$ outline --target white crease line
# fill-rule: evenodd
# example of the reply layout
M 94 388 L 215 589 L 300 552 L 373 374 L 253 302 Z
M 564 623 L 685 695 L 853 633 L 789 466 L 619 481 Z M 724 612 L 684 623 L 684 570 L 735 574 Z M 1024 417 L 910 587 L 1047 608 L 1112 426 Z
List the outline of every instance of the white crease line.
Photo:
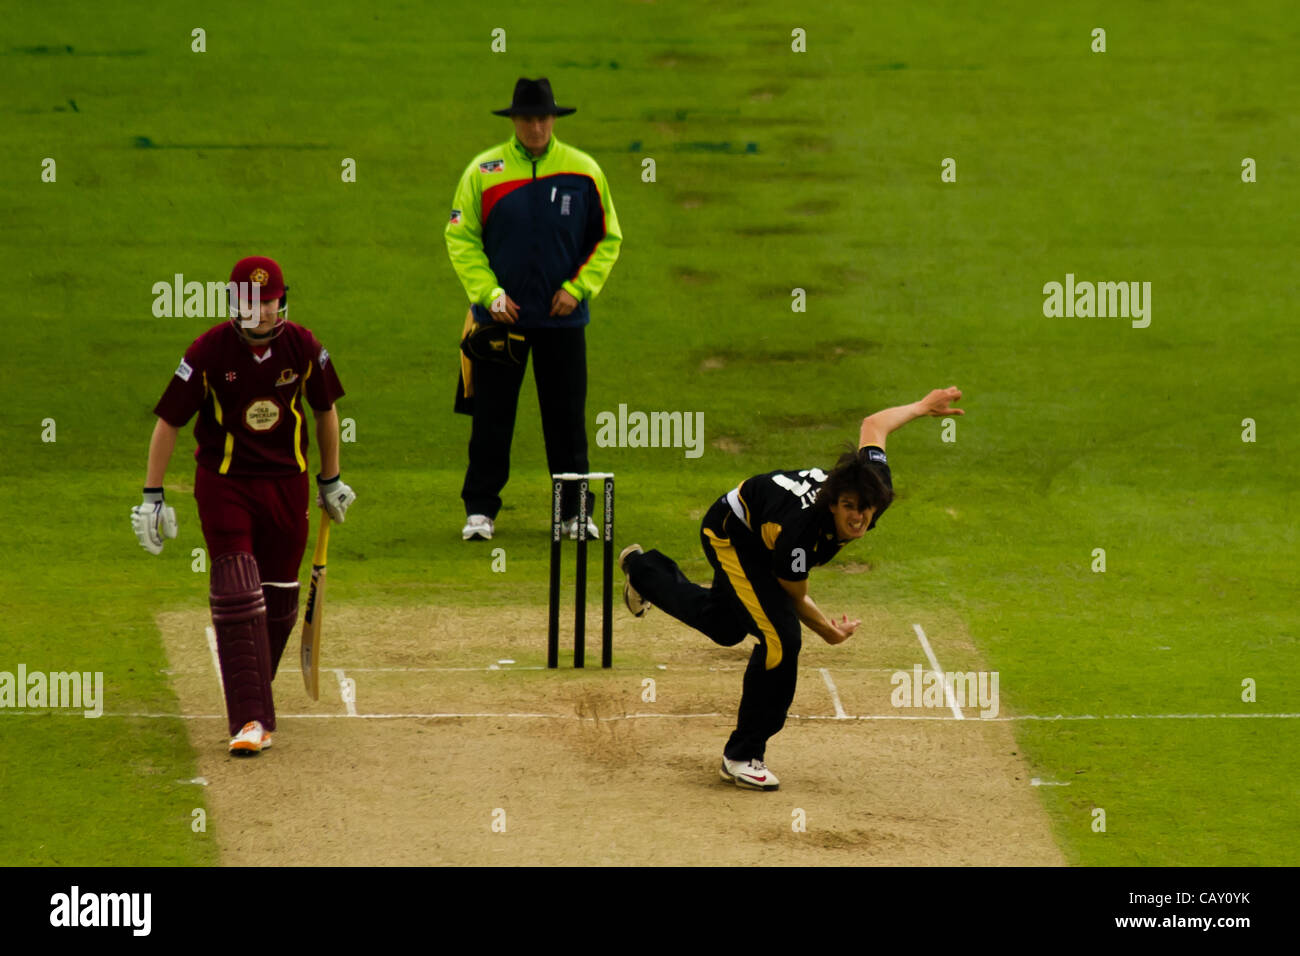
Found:
M 944 693 L 945 698 L 953 714 L 955 719 L 961 720 L 965 719 L 961 709 L 957 706 L 953 697 L 951 685 L 945 673 L 941 668 L 926 637 L 920 625 L 914 623 L 913 628 L 927 657 L 933 671 L 939 675 L 943 683 Z
M 358 717 L 355 701 L 356 697 L 355 681 L 345 676 L 343 669 L 339 668 L 332 668 L 339 682 L 341 699 L 345 706 L 348 717 Z
M 490 665 L 478 667 L 379 667 L 345 666 L 345 671 L 365 673 L 500 673 L 515 671 L 543 671 L 548 669 L 543 665 L 518 665 L 494 666 Z M 714 666 L 704 667 L 664 665 L 654 665 L 672 673 L 733 673 L 746 671 L 747 666 L 744 662 L 733 666 Z M 842 672 L 895 674 L 900 669 L 883 667 L 857 667 L 837 665 L 836 669 Z M 277 674 L 301 674 L 301 669 L 282 665 L 278 669 Z M 184 675 L 196 672 L 185 669 L 163 669 L 162 672 L 171 675 Z M 604 670 L 597 667 L 585 668 L 595 674 Z M 799 668 L 806 671 L 819 670 L 812 666 Z
M 820 668 L 821 675 L 830 693 L 835 711 L 835 717 L 838 719 L 844 719 L 848 716 L 843 707 L 835 685 L 827 668 Z
M 713 718 L 724 716 L 718 713 L 665 714 L 641 713 L 592 718 L 569 714 L 472 712 L 468 713 L 393 713 L 344 715 L 340 714 L 300 714 L 278 715 L 277 719 L 292 718 L 299 719 L 334 719 L 349 716 L 365 719 L 385 720 L 394 719 L 456 719 L 479 718 L 502 719 L 506 718 L 525 719 L 592 720 L 602 722 L 651 718 L 674 719 Z
M 607 721 L 633 719 L 687 719 L 724 717 L 720 712 L 677 714 L 640 713 L 597 718 L 583 717 L 572 714 L 484 712 L 450 712 L 446 713 L 380 713 L 350 714 L 328 713 L 277 714 L 277 719 L 345 719 L 349 718 L 393 720 L 400 719 L 443 719 L 486 718 L 594 720 Z M 143 712 L 119 713 L 106 712 L 103 716 L 133 718 L 194 720 L 226 720 L 226 715 L 210 714 L 174 714 Z M 13 711 L 16 714 L 48 715 L 49 711 Z M 79 712 L 72 715 L 81 717 Z
M 491 665 L 480 667 L 356 667 L 350 666 L 345 669 L 352 672 L 373 673 L 435 673 L 486 672 L 540 670 L 546 670 L 545 665 L 509 665 L 505 666 L 497 665 Z M 286 668 L 281 668 L 281 672 L 286 672 Z
M 1076 720 L 1109 720 L 1184 719 L 1235 719 L 1240 718 L 1295 719 L 1300 718 L 1300 713 L 1263 713 L 1257 714 L 1227 713 L 1217 714 L 1122 714 L 1098 715 L 1024 715 L 996 718 L 980 718 L 980 720 L 1026 720 L 1049 721 Z
M 1084 715 L 1021 715 L 974 719 L 966 722 L 973 724 L 999 722 L 1032 721 L 1157 720 L 1258 719 L 1300 719 L 1300 713 L 1241 714 L 1225 713 L 1221 714 L 1144 714 Z M 480 712 L 476 713 L 412 713 L 356 714 L 361 719 L 508 718 L 569 719 L 593 719 L 561 714 Z M 788 720 L 916 721 L 948 721 L 952 718 L 936 715 L 847 715 L 843 718 L 830 715 L 804 715 L 790 714 Z M 103 717 L 198 720 L 226 720 L 225 714 L 186 714 L 143 712 L 114 713 L 105 711 Z M 642 713 L 599 719 L 604 720 L 644 718 L 683 719 L 722 717 L 721 713 L 666 714 Z M 18 709 L 7 711 L 15 715 L 48 715 L 52 713 L 85 719 L 79 711 Z M 277 718 L 308 719 L 326 719 L 350 717 L 355 715 L 335 714 L 280 714 Z
M 214 627 L 210 625 L 205 628 L 205 634 L 210 652 L 212 664 L 217 678 L 222 698 L 225 701 L 224 682 L 220 666 Z

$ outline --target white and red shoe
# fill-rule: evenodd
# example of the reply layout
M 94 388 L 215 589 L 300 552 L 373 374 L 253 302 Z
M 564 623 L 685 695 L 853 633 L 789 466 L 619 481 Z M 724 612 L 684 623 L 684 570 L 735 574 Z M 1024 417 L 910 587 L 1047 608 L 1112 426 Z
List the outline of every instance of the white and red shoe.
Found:
M 240 756 L 251 756 L 259 753 L 270 746 L 270 736 L 259 721 L 250 721 L 244 725 L 239 734 L 232 738 L 229 745 L 229 751 L 231 755 Z
M 773 791 L 779 789 L 779 780 L 766 766 L 762 760 L 754 759 L 746 761 L 733 761 L 723 756 L 720 774 L 722 780 L 732 782 L 738 787 L 763 791 Z

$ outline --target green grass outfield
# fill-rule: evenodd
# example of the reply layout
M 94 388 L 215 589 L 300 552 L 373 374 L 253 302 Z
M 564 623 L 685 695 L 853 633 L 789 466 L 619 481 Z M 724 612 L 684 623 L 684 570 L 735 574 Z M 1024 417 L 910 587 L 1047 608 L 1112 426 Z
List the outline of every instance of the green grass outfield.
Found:
M 332 2 L 247 5 L 47 3 L 10 11 L 0 46 L 5 136 L 0 146 L 4 349 L 0 362 L 0 671 L 103 670 L 111 714 L 176 711 L 154 614 L 204 604 L 207 577 L 190 571 L 190 549 L 203 545 L 191 497 L 173 492 L 182 534 L 156 559 L 135 545 L 126 516 L 138 499 L 154 404 L 184 348 L 208 322 L 152 317 L 152 283 L 173 276 L 221 278 L 241 254 L 276 255 L 294 290 L 292 318 L 315 329 L 337 360 L 357 441 L 343 447 L 343 473 L 361 499 L 331 544 L 331 602 L 489 604 L 544 594 L 547 491 L 535 400 L 527 383 L 499 541 L 509 555 L 508 585 L 458 539 L 467 420 L 450 413 L 463 298 L 441 235 L 456 178 L 472 155 L 509 134 L 499 117 L 517 75 L 549 75 L 560 103 L 579 107 L 555 132 L 602 163 L 626 234 L 622 254 L 589 328 L 590 416 L 607 409 L 704 411 L 707 451 L 593 448 L 592 464 L 619 474 L 619 539 L 652 543 L 702 569 L 693 514 L 743 476 L 769 468 L 828 464 L 863 414 L 954 382 L 968 393 L 955 444 L 941 443 L 938 422 L 914 423 L 889 442 L 900 502 L 848 559 L 873 562 L 870 578 L 819 571 L 812 592 L 831 611 L 876 601 L 959 614 L 1001 685 L 1004 712 L 1026 715 L 1297 714 L 1295 355 L 1300 18 L 1279 3 L 950 4 L 826 5 L 820 13 L 765 1 L 736 10 L 679 3 L 610 3 L 596 20 L 585 3 L 456 5 L 455 15 Z M 1084 865 L 1300 863 L 1300 759 L 1294 718 L 1018 721 L 1017 741 L 1037 774 L 1073 785 L 1040 791 L 1068 860 Z M 0 864 L 212 864 L 217 827 L 191 833 L 195 763 L 178 720 L 0 713 Z M 1153 323 L 1042 317 L 1042 285 L 1069 272 L 1079 279 L 1152 282 Z M 170 485 L 192 481 L 187 437 L 168 471 Z M 1107 53 L 1089 52 L 1092 28 L 1107 29 Z M 1241 183 L 1242 158 L 1258 161 L 1258 183 Z M 944 157 L 957 159 L 957 183 L 939 182 Z M 808 291 L 807 313 L 790 312 L 792 288 Z M 794 27 L 807 30 L 807 54 L 789 50 Z M 39 181 L 43 158 L 57 160 L 57 183 Z M 207 30 L 207 53 L 189 51 L 194 27 Z M 339 181 L 344 157 L 357 160 L 357 183 Z M 495 27 L 507 30 L 507 53 L 489 52 Z M 642 158 L 657 160 L 657 182 L 641 182 Z M 1106 549 L 1106 573 L 1090 572 L 1093 548 Z M 1107 832 L 1092 832 L 1092 808 L 1106 809 Z M 1257 701 L 1241 701 L 1242 679 L 1258 681 Z M 1256 420 L 1258 441 L 1241 441 L 1243 418 Z

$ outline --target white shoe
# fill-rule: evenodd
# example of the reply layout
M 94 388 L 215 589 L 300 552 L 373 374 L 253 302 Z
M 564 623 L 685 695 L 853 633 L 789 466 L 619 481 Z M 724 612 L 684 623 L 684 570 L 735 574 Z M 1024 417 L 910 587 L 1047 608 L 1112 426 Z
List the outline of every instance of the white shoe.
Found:
M 763 791 L 773 791 L 779 789 L 779 780 L 766 766 L 763 761 L 756 759 L 745 761 L 731 761 L 724 756 L 720 770 L 721 780 L 734 782 L 738 787 Z
M 491 540 L 494 532 L 494 521 L 481 513 L 467 516 L 466 524 L 462 530 L 462 540 Z
M 577 540 L 577 531 L 578 519 L 575 515 L 575 517 L 562 522 L 561 528 L 562 534 L 570 540 Z M 587 520 L 587 540 L 599 540 L 600 533 L 593 519 L 589 517 Z
M 240 733 L 231 739 L 229 746 L 229 753 L 236 756 L 250 756 L 255 755 L 269 745 L 269 736 L 259 721 L 252 721 L 245 724 Z
M 619 565 L 625 576 L 625 581 L 623 593 L 625 604 L 630 612 L 636 617 L 640 617 L 653 606 L 640 595 L 631 584 L 627 568 L 627 560 L 630 555 L 643 553 L 642 547 L 638 544 L 632 544 L 625 548 L 619 555 Z

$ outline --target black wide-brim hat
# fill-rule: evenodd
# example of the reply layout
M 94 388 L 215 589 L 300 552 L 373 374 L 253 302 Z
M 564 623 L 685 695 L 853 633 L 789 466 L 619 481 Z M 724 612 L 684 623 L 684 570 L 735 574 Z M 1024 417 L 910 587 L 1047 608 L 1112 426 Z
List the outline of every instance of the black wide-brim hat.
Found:
M 517 80 L 511 106 L 505 109 L 492 111 L 495 115 L 504 116 L 524 115 L 529 116 L 542 116 L 546 115 L 563 116 L 576 112 L 576 108 L 557 106 L 548 79 L 543 77 L 533 81 L 522 77 Z

